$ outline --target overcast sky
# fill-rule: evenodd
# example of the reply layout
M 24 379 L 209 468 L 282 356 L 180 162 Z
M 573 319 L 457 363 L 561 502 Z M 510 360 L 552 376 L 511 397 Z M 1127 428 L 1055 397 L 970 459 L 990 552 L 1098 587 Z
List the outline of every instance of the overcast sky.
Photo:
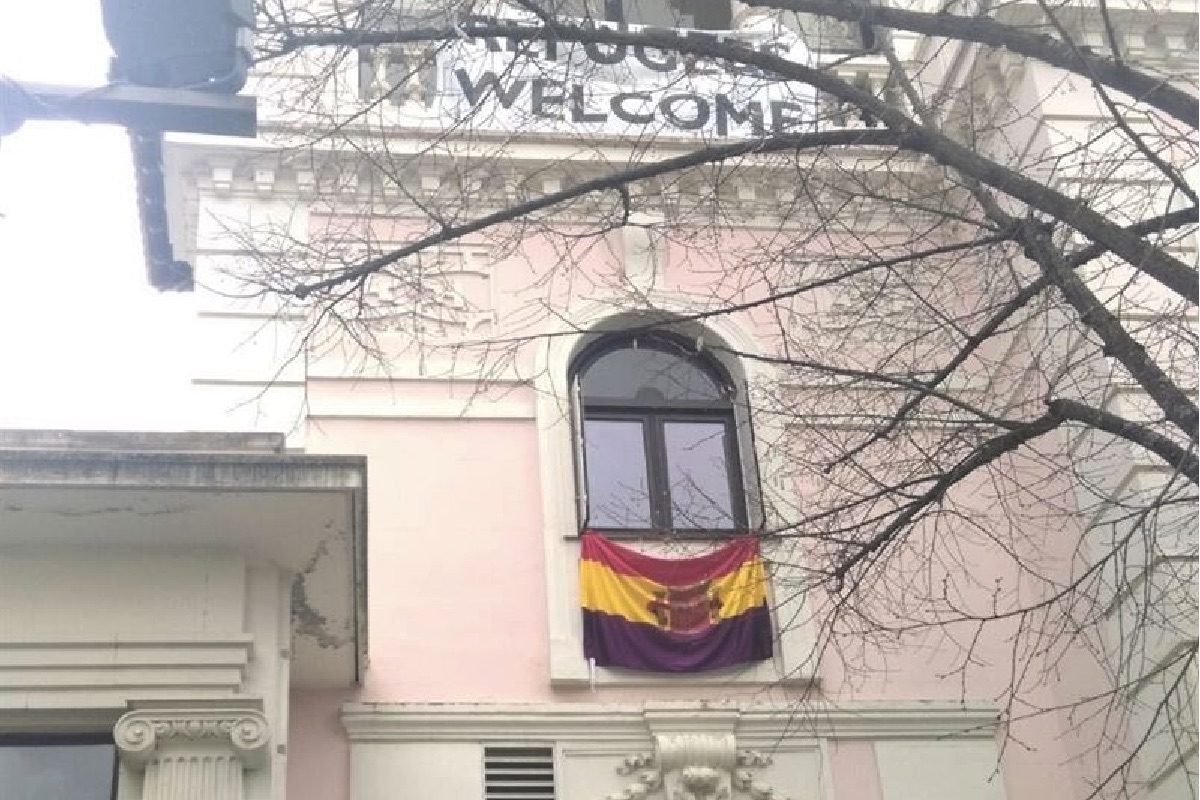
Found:
M 27 123 L 16 133 L 0 139 L 0 427 L 188 429 L 187 391 L 191 296 L 159 294 L 147 286 L 136 217 L 128 144 L 122 129 L 64 123 Z M 17 80 L 87 86 L 102 84 L 109 54 L 100 23 L 99 0 L 55 0 L 41 3 L 3 3 L 0 7 L 0 75 Z

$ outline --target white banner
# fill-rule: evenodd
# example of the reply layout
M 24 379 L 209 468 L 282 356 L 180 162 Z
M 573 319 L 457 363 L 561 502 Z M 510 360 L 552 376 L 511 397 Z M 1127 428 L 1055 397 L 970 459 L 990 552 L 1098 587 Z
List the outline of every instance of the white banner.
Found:
M 620 135 L 637 137 L 678 136 L 712 139 L 753 137 L 784 130 L 812 130 L 816 116 L 816 92 L 811 86 L 768 79 L 755 67 L 639 46 L 474 37 L 448 45 L 437 55 L 437 114 L 443 127 L 458 125 L 474 130 Z M 675 30 L 676 34 L 734 42 L 806 65 L 810 63 L 810 52 L 797 35 L 769 22 L 764 30 L 711 31 Z M 649 29 L 640 25 L 579 21 L 584 24 L 636 32 Z

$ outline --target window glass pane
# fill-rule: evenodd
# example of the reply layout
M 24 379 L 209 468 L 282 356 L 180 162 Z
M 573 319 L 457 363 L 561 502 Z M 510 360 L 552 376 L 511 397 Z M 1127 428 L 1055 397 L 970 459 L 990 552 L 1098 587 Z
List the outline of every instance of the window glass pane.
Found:
M 634 403 L 640 405 L 660 405 L 676 402 L 725 402 L 724 394 L 711 377 L 698 366 L 678 356 L 653 349 L 641 348 L 616 350 L 599 357 L 581 377 L 582 392 L 585 402 L 593 401 Z
M 7 800 L 111 800 L 115 765 L 115 747 L 110 744 L 66 744 L 46 745 L 0 744 L 0 797 Z
M 622 0 L 624 16 L 623 22 L 670 28 L 681 26 L 680 14 L 674 5 L 666 0 Z
M 728 30 L 732 29 L 731 14 L 731 4 L 726 0 L 681 0 L 678 4 L 684 24 L 697 29 L 718 30 Z
M 728 470 L 726 438 L 729 429 L 724 422 L 665 422 L 664 428 L 671 506 L 672 526 L 677 529 L 704 529 L 709 530 L 735 528 Z
M 651 528 L 651 522 L 645 447 L 642 422 L 635 420 L 586 420 L 584 424 L 585 452 L 590 526 L 597 528 Z

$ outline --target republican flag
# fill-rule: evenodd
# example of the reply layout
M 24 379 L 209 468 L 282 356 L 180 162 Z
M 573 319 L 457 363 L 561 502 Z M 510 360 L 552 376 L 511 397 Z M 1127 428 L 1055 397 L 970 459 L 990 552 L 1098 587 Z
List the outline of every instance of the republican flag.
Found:
M 766 577 L 756 538 L 749 536 L 737 538 L 714 552 L 693 558 L 667 559 L 641 554 L 590 531 L 581 537 L 580 583 L 585 656 L 599 665 L 647 671 L 682 673 L 717 669 L 771 658 L 773 637 L 766 592 Z

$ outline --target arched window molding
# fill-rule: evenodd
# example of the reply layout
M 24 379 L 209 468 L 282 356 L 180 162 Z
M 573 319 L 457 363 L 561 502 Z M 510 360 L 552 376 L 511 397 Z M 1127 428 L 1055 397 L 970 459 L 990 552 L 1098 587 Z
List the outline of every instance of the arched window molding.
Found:
M 748 532 L 747 483 L 741 464 L 754 454 L 740 449 L 742 434 L 737 405 L 745 405 L 744 388 L 736 385 L 722 365 L 705 350 L 703 338 L 687 339 L 670 330 L 654 330 L 601 335 L 576 356 L 571 368 L 571 399 L 575 407 L 576 467 L 581 527 L 614 535 L 694 537 L 729 535 Z
M 569 314 L 566 321 L 581 332 L 577 335 L 548 337 L 538 348 L 534 376 L 543 517 L 551 680 L 556 686 L 585 686 L 592 678 L 582 654 L 582 638 L 578 600 L 578 537 L 583 521 L 575 432 L 579 423 L 576 405 L 571 402 L 571 366 L 580 355 L 602 336 L 634 328 L 663 327 L 682 339 L 695 341 L 718 362 L 739 390 L 735 410 L 749 528 L 771 528 L 776 522 L 762 502 L 758 476 L 783 473 L 772 467 L 770 450 L 756 446 L 757 442 L 773 440 L 777 432 L 775 420 L 751 418 L 749 399 L 755 386 L 768 385 L 775 379 L 776 368 L 759 360 L 733 358 L 728 351 L 755 354 L 766 352 L 739 324 L 722 316 L 705 319 L 703 323 L 678 321 L 695 311 L 695 298 L 657 291 L 649 297 L 655 309 L 613 313 L 619 303 L 597 301 Z M 633 685 L 723 685 L 806 684 L 814 678 L 805 660 L 810 653 L 811 635 L 803 621 L 803 596 L 782 586 L 788 582 L 787 568 L 776 566 L 773 572 L 775 624 L 783 623 L 775 658 L 731 673 L 725 671 L 689 676 L 663 676 L 598 669 L 594 678 L 600 684 Z M 763 545 L 769 560 L 775 544 Z

